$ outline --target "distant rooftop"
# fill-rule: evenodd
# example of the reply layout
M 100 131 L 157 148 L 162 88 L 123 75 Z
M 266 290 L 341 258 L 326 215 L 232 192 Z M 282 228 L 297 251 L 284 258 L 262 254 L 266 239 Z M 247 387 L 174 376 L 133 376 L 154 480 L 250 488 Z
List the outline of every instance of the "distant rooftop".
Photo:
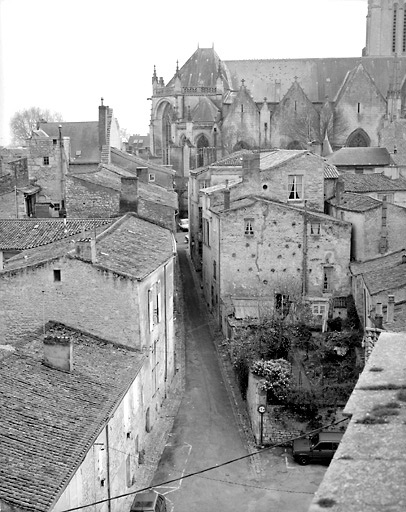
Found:
M 338 203 L 337 199 L 333 198 L 329 200 L 330 203 L 340 209 L 349 211 L 358 212 L 363 212 L 381 207 L 383 202 L 365 195 L 352 193 L 343 193 L 340 202 Z
M 362 174 L 342 173 L 341 177 L 344 183 L 345 191 L 348 192 L 358 192 L 358 193 L 375 192 L 406 191 L 406 180 L 402 179 L 392 179 L 382 174 L 377 173 L 369 174 Z
M 391 162 L 391 158 L 387 149 L 383 147 L 344 147 L 326 157 L 329 163 L 339 166 L 388 166 Z

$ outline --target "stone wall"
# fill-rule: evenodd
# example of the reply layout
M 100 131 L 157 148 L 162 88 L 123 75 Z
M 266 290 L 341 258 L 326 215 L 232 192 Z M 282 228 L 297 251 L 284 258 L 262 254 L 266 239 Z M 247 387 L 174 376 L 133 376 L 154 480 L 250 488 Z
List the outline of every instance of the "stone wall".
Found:
M 120 195 L 119 191 L 92 183 L 81 179 L 77 177 L 68 175 L 66 181 L 66 196 L 67 218 L 105 218 L 117 216 L 119 212 L 119 203 Z

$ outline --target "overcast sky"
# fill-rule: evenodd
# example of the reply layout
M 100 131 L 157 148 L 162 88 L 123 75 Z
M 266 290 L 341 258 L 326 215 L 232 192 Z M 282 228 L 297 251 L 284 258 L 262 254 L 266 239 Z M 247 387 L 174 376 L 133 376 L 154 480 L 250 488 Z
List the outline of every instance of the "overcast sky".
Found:
M 104 104 L 111 106 L 120 125 L 131 133 L 147 134 L 149 129 L 151 82 L 154 64 L 166 83 L 173 77 L 178 59 L 180 68 L 197 48 L 214 47 L 221 60 L 288 58 L 359 57 L 365 44 L 365 28 L 368 0 L 256 0 L 236 2 L 225 0 L 205 0 L 201 2 L 171 2 L 164 0 L 0 0 L 0 146 L 10 142 L 9 119 L 16 111 L 34 106 L 60 112 L 65 121 L 97 121 L 100 98 L 104 97 Z

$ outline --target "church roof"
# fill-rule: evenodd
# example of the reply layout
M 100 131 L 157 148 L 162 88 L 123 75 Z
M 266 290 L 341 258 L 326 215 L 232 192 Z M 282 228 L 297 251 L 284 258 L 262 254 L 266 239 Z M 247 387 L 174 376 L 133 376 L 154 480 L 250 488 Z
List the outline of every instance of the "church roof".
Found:
M 193 54 L 179 70 L 179 74 L 181 79 L 181 83 L 182 87 L 216 87 L 216 83 L 218 74 L 219 62 L 222 68 L 222 65 L 218 56 L 214 49 L 215 48 L 198 48 Z M 167 87 L 173 87 L 175 83 L 175 76 L 168 82 Z M 223 81 L 224 79 L 224 72 L 223 74 Z
M 359 57 L 358 58 L 290 59 L 235 60 L 231 61 L 224 61 L 228 82 L 233 90 L 238 90 L 242 79 L 246 80 L 245 84 L 252 94 L 256 102 L 262 102 L 266 96 L 268 102 L 279 102 L 287 92 L 296 78 L 310 101 L 324 103 L 327 97 L 333 100 L 338 93 L 348 73 L 358 67 L 361 63 L 373 79 L 381 94 L 386 95 L 393 72 L 393 57 Z M 403 76 L 406 72 L 406 58 L 398 58 L 400 75 Z
M 192 120 L 195 122 L 211 122 L 216 121 L 219 113 L 219 110 L 209 98 L 203 96 L 199 98 L 198 103 L 193 110 L 191 114 Z

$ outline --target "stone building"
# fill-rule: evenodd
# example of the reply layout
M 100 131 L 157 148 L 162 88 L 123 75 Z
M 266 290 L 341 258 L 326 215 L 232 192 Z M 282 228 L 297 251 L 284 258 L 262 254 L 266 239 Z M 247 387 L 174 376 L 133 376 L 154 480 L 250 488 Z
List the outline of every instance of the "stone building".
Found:
M 345 146 L 379 146 L 386 139 L 392 153 L 394 146 L 405 146 L 401 135 L 393 134 L 387 128 L 397 123 L 403 126 L 406 109 L 406 65 L 404 5 L 393 0 L 368 0 L 366 46 L 359 57 L 349 58 L 301 59 L 222 60 L 213 48 L 198 48 L 182 67 L 176 66 L 175 74 L 166 85 L 154 68 L 152 79 L 152 102 L 150 127 L 151 155 L 161 158 L 163 164 L 171 164 L 177 172 L 179 190 L 182 182 L 186 183 L 190 170 L 220 159 L 233 151 L 244 148 L 273 148 L 303 149 L 314 143 L 323 153 Z M 403 148 L 399 155 L 406 154 Z
M 352 223 L 351 250 L 351 261 L 364 261 L 388 253 L 399 250 L 405 247 L 406 233 L 406 208 L 389 202 L 379 200 L 364 194 L 347 192 L 329 201 L 329 213 L 335 217 Z
M 156 404 L 161 403 L 174 372 L 174 344 L 173 313 L 175 246 L 173 234 L 168 230 L 140 219 L 131 214 L 127 214 L 95 236 L 93 231 L 76 234 L 59 241 L 23 251 L 6 261 L 0 274 L 0 300 L 1 304 L 0 343 L 16 342 L 29 331 L 42 328 L 46 319 L 56 320 L 91 334 L 134 349 L 150 352 L 157 358 L 154 368 L 163 383 L 155 397 Z
M 132 492 L 143 484 L 140 477 L 144 446 L 154 425 L 155 407 L 155 385 L 164 386 L 162 381 L 154 383 L 149 354 L 56 322 L 48 322 L 43 331 L 34 330 L 21 337 L 17 345 L 13 345 L 7 337 L 0 346 L 0 467 L 0 508 L 6 512 L 58 512 L 100 501 L 97 511 L 129 510 L 133 496 L 108 501 L 110 497 Z

